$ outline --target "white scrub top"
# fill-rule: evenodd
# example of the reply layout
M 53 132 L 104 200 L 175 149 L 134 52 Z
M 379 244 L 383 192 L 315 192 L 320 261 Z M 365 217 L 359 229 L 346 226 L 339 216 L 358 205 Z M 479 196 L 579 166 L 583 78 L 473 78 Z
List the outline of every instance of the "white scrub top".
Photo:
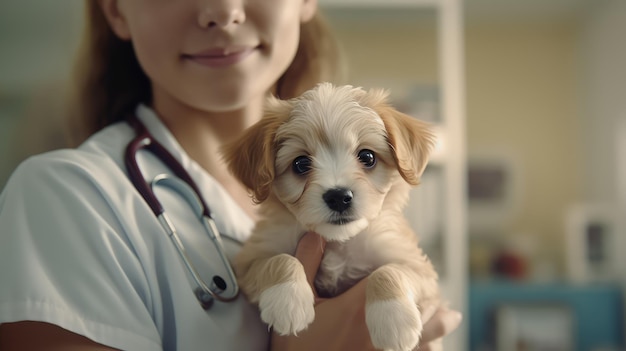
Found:
M 124 164 L 124 150 L 135 134 L 127 123 L 121 122 L 108 127 L 93 136 L 77 149 L 55 151 L 33 157 L 23 162 L 15 171 L 0 196 L 0 323 L 27 320 L 41 321 L 54 324 L 108 346 L 124 350 L 268 350 L 269 329 L 261 321 L 256 307 L 251 305 L 241 296 L 233 303 L 215 302 L 210 311 L 203 310 L 196 299 L 177 251 L 148 206 L 129 181 Z M 254 225 L 252 221 L 213 178 L 188 157 L 168 130 L 148 107 L 138 106 L 137 115 L 154 137 L 174 155 L 197 183 L 212 213 L 220 232 L 241 241 L 246 239 Z M 163 189 L 156 189 L 166 210 L 177 227 L 195 266 L 207 281 L 223 267 L 210 240 L 189 208 L 175 194 Z M 168 172 L 166 167 L 148 152 L 143 151 L 137 156 L 145 178 L 150 180 L 159 173 Z

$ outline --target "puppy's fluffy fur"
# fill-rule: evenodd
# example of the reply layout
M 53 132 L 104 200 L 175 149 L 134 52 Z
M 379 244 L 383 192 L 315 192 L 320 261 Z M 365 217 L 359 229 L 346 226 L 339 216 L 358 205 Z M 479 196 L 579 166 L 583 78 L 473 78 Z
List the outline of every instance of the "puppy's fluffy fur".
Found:
M 225 159 L 234 175 L 252 191 L 255 200 L 259 203 L 260 220 L 238 256 L 234 266 L 242 290 L 252 302 L 259 304 L 262 319 L 281 334 L 294 334 L 306 328 L 314 318 L 314 297 L 301 264 L 293 255 L 300 237 L 307 231 L 317 232 L 328 241 L 315 284 L 321 296 L 334 296 L 340 294 L 361 279 L 369 275 L 366 291 L 366 320 L 374 346 L 381 349 L 411 350 L 418 344 L 422 329 L 420 305 L 439 302 L 437 275 L 430 262 L 418 246 L 417 238 L 402 215 L 411 186 L 416 186 L 425 167 L 434 138 L 427 125 L 392 108 L 387 102 L 386 92 L 377 90 L 367 91 L 349 86 L 334 86 L 326 82 L 296 98 L 286 101 L 269 99 L 263 120 L 247 130 L 239 140 L 227 146 L 224 151 Z

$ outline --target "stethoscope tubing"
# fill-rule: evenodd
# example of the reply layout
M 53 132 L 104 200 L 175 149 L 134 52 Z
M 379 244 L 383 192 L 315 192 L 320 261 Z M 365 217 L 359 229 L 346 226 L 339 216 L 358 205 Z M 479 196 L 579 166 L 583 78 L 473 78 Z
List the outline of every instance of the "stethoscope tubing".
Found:
M 200 199 L 196 193 L 195 193 L 181 181 L 166 174 L 160 174 L 155 177 L 151 185 L 154 189 L 157 185 L 165 186 L 173 190 L 182 195 L 193 208 L 195 213 L 209 234 L 209 237 L 217 248 L 218 255 L 225 267 L 230 267 L 228 260 L 225 256 L 221 237 L 213 219 L 204 215 Z M 208 294 L 217 300 L 223 302 L 230 302 L 238 297 L 239 289 L 237 284 L 234 284 L 234 290 L 231 296 L 225 296 L 215 293 L 212 288 L 206 285 L 193 265 L 190 264 L 190 260 L 177 232 L 171 221 L 164 211 L 157 218 L 165 231 L 171 239 L 196 285 L 200 287 L 203 292 Z M 227 269 L 227 273 L 231 282 L 235 282 L 236 278 L 231 269 Z
M 129 173 L 129 177 L 137 189 L 147 202 L 156 217 L 164 212 L 164 209 L 148 185 L 143 176 L 136 161 L 136 155 L 139 150 L 145 149 L 151 152 L 173 171 L 175 175 L 183 180 L 193 189 L 196 194 L 200 194 L 199 189 L 193 180 L 187 172 L 171 153 L 159 143 L 155 142 L 153 137 L 149 133 L 143 124 L 135 117 L 130 117 L 129 122 L 136 131 L 137 135 L 129 144 L 125 153 L 125 164 Z M 211 218 L 209 208 L 202 198 L 198 198 L 202 204 L 204 216 Z
M 197 287 L 194 292 L 204 310 L 210 308 L 214 299 L 223 302 L 230 302 L 238 298 L 239 288 L 233 271 L 225 255 L 219 232 L 210 213 L 209 208 L 200 195 L 199 189 L 191 177 L 178 161 L 160 144 L 156 142 L 136 116 L 131 116 L 128 121 L 135 130 L 136 136 L 128 145 L 125 152 L 125 164 L 131 181 L 137 190 L 149 206 L 175 247 L 189 274 Z M 228 297 L 215 291 L 203 281 L 198 272 L 191 263 L 186 250 L 174 226 L 166 214 L 162 205 L 155 195 L 153 189 L 157 185 L 164 185 L 176 191 L 185 197 L 209 234 L 210 239 L 213 243 L 233 285 L 233 291 Z M 136 154 L 143 149 L 149 151 L 163 162 L 178 178 L 171 177 L 166 174 L 157 175 L 151 183 L 146 182 L 136 160 Z

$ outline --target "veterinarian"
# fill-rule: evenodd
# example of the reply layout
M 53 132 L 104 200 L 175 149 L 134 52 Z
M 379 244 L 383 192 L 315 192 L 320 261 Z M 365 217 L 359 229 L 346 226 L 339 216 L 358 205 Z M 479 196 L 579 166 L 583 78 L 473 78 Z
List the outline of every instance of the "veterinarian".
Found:
M 292 98 L 320 81 L 329 80 L 334 56 L 329 34 L 318 17 L 316 0 L 86 0 L 88 18 L 84 46 L 78 61 L 77 108 L 89 138 L 76 149 L 54 151 L 28 159 L 17 168 L 0 196 L 0 350 L 268 350 L 371 350 L 364 320 L 364 282 L 338 297 L 317 302 L 315 322 L 297 337 L 280 337 L 272 334 L 261 321 L 257 311 L 237 290 L 226 257 L 232 257 L 253 226 L 256 209 L 244 188 L 226 171 L 219 154 L 220 145 L 234 138 L 261 117 L 264 96 L 270 91 L 282 98 Z M 457 312 L 427 306 L 423 313 L 426 324 L 420 350 L 428 350 L 428 343 L 453 331 L 461 320 Z M 296 256 L 302 261 L 312 282 L 320 261 L 324 243 L 311 232 L 302 238 Z

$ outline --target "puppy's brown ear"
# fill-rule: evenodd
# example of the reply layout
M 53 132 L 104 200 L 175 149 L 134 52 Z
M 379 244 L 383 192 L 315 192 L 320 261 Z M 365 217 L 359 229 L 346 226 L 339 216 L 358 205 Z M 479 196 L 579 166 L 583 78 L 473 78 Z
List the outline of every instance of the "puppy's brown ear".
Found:
M 263 118 L 245 131 L 242 136 L 222 148 L 223 157 L 231 173 L 251 191 L 255 202 L 260 203 L 267 199 L 271 190 L 271 184 L 274 179 L 275 173 L 274 167 L 276 150 L 275 139 L 276 130 L 288 117 L 291 110 L 291 103 L 271 97 L 267 100 Z
M 400 174 L 410 185 L 418 185 L 422 174 L 427 164 L 431 152 L 435 144 L 435 136 L 428 123 L 424 122 L 398 111 L 383 101 L 372 107 L 381 117 L 387 130 L 389 142 Z

